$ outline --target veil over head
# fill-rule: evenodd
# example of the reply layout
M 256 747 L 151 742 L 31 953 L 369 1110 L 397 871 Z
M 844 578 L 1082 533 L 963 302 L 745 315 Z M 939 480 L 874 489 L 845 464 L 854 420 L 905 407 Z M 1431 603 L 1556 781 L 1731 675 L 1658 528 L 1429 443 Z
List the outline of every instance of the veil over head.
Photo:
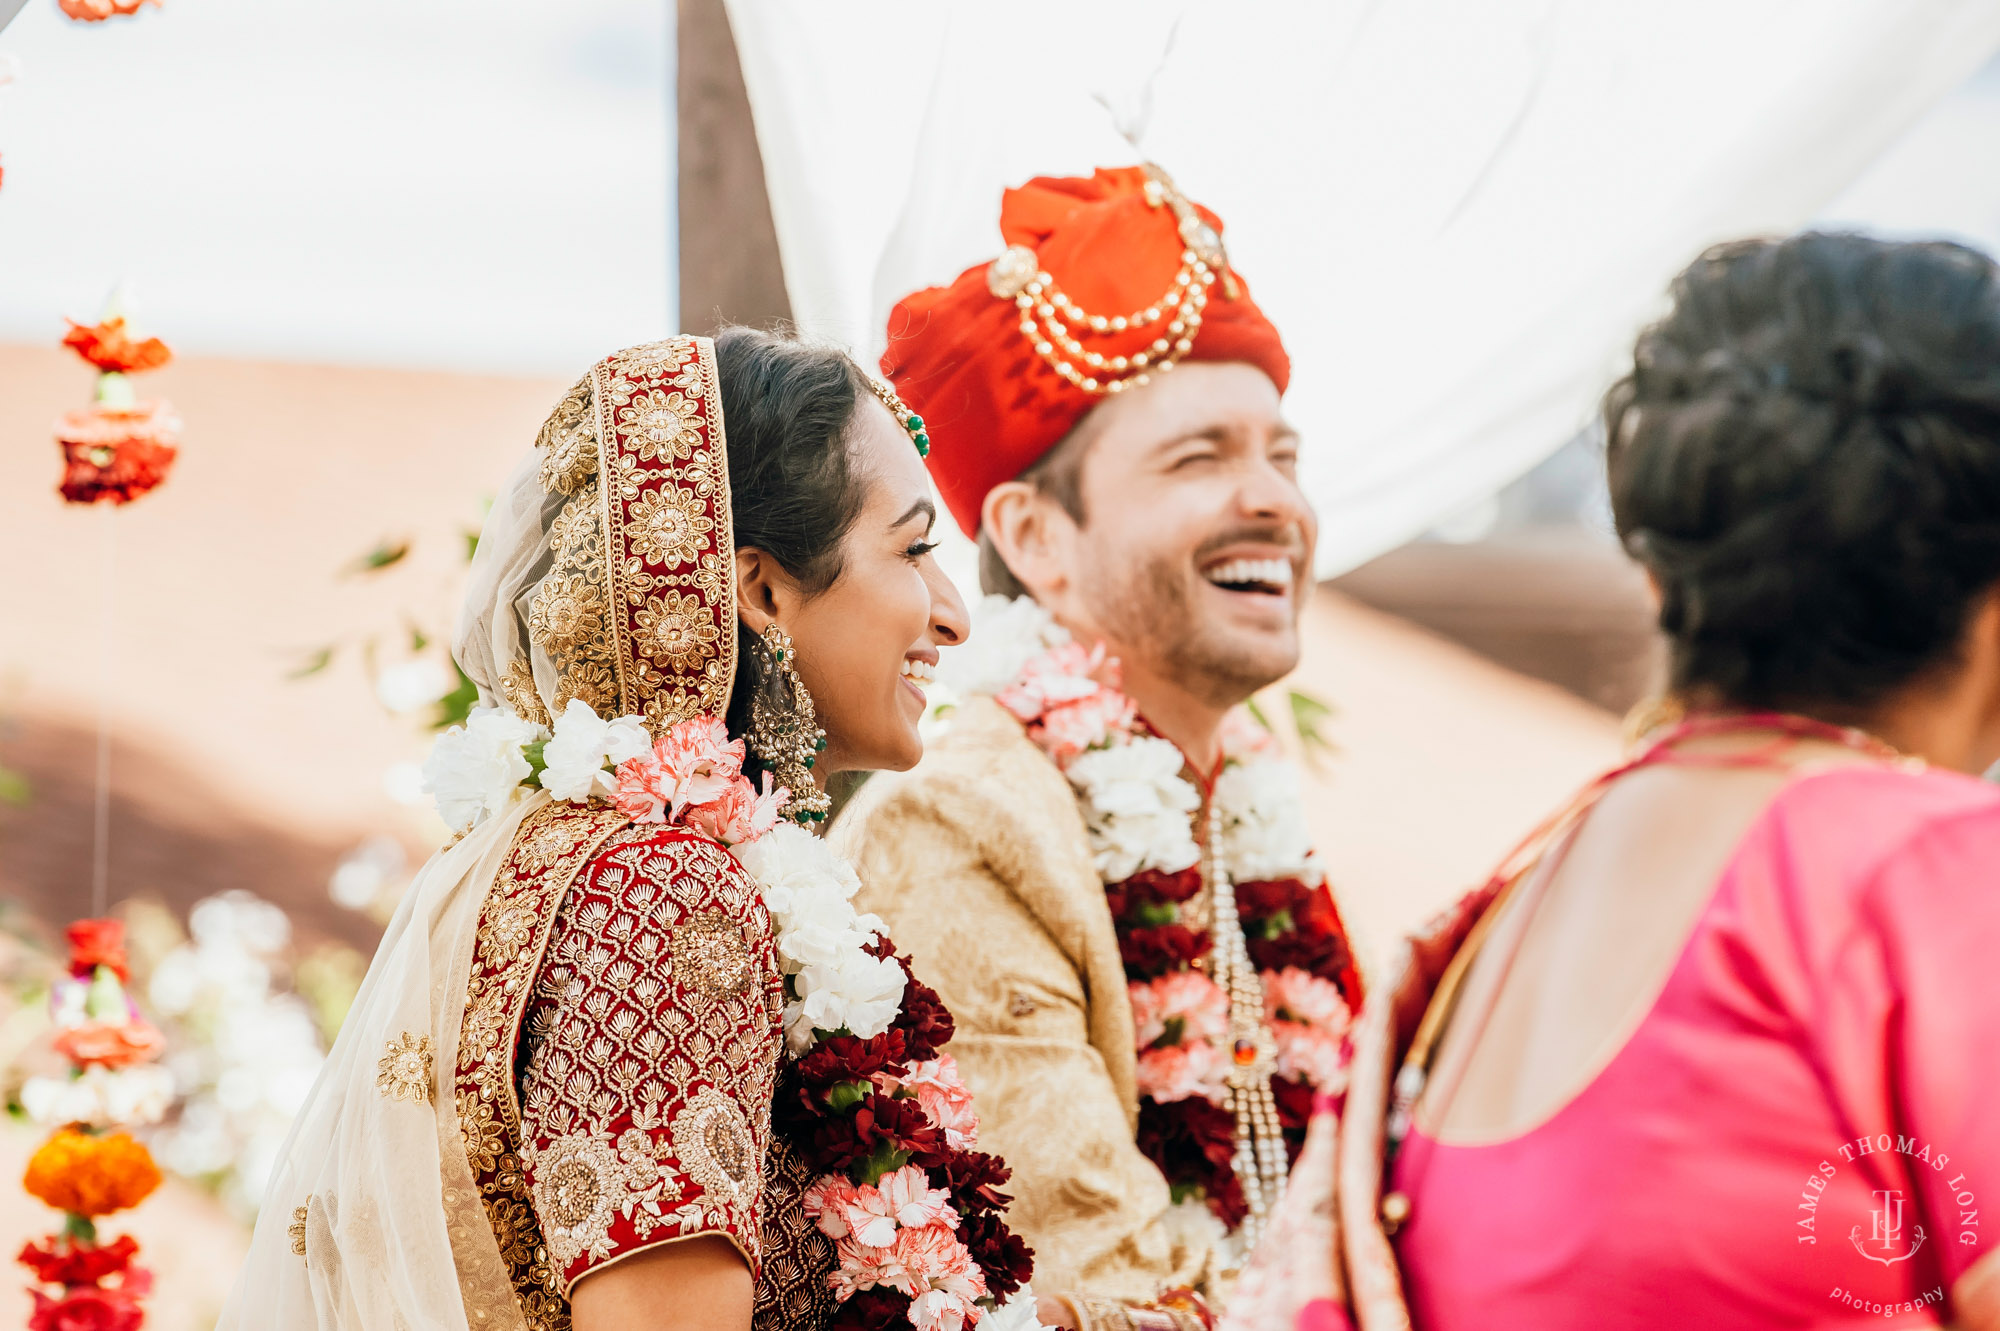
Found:
M 322 1071 L 275 1165 L 246 1264 L 218 1327 L 248 1331 L 301 1327 L 529 1331 L 551 1310 L 523 1309 L 500 1251 L 524 1218 L 487 1210 L 469 1161 L 496 1148 L 490 1106 L 458 1098 L 459 1073 L 490 1064 L 512 1085 L 513 1038 L 525 994 L 486 994 L 468 1011 L 469 969 L 484 904 L 525 822 L 550 800 L 526 794 L 430 859 L 404 896 Z M 736 664 L 734 553 L 724 422 L 714 345 L 706 338 L 678 337 L 616 353 L 599 362 L 562 399 L 496 501 L 482 532 L 453 653 L 488 703 L 544 726 L 578 700 L 606 719 L 639 714 L 655 735 L 694 714 L 724 715 Z M 599 840 L 617 825 L 607 814 Z

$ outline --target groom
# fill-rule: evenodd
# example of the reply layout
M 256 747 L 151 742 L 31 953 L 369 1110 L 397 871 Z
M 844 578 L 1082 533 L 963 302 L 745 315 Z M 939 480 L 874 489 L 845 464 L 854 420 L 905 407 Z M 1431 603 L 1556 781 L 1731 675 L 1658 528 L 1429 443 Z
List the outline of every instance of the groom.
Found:
M 1001 256 L 895 307 L 883 367 L 935 439 L 930 470 L 959 525 L 978 540 L 984 590 L 1017 600 L 987 619 L 946 679 L 961 690 L 945 733 L 914 773 L 871 781 L 835 827 L 862 872 L 865 907 L 883 915 L 958 1018 L 953 1049 L 982 1109 L 981 1142 L 1013 1165 L 1011 1225 L 1036 1249 L 1038 1290 L 1070 1294 L 1069 1320 L 1095 1327 L 1192 1325 L 1194 1300 L 1176 1290 L 1221 1295 L 1275 1198 L 1314 1102 L 1345 1084 L 1341 1041 L 1359 986 L 1344 932 L 1306 840 L 1296 784 L 1240 705 L 1295 667 L 1317 522 L 1295 479 L 1299 441 L 1280 413 L 1290 365 L 1278 334 L 1229 263 L 1218 218 L 1184 198 L 1162 171 L 1149 166 L 1032 182 L 1003 196 Z

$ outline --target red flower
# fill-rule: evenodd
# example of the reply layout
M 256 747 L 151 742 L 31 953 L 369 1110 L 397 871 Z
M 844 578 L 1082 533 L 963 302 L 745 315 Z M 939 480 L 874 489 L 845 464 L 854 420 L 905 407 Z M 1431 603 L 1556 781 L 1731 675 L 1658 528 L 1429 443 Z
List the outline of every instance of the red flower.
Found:
M 965 1216 L 982 1211 L 1005 1209 L 1012 1202 L 1012 1197 L 998 1190 L 1011 1179 L 1011 1169 L 999 1156 L 977 1151 L 955 1151 L 929 1170 L 934 1179 L 940 1179 L 951 1194 L 954 1206 Z
M 1293 911 L 1309 892 L 1299 880 L 1282 880 L 1245 882 L 1236 884 L 1234 890 L 1239 914 L 1246 923 L 1266 920 L 1285 912 Z
M 1142 1098 L 1136 1140 L 1141 1150 L 1159 1169 L 1178 1194 L 1185 1190 L 1199 1190 L 1214 1214 L 1232 1229 L 1247 1215 L 1247 1205 L 1232 1165 L 1235 1125 L 1231 1112 L 1197 1096 L 1164 1104 Z
M 59 1299 L 52 1299 L 39 1291 L 33 1292 L 34 1306 L 28 1321 L 28 1331 L 139 1331 L 145 1316 L 137 1298 L 150 1286 L 150 1277 L 135 1269 L 117 1289 L 84 1286 L 71 1288 Z M 136 1281 L 140 1288 L 134 1289 L 135 1277 L 144 1277 Z
M 71 923 L 65 931 L 70 947 L 69 965 L 72 975 L 87 980 L 98 965 L 109 966 L 123 983 L 129 982 L 129 971 L 124 941 L 123 922 L 116 919 L 82 919 Z
M 69 503 L 86 504 L 105 500 L 125 505 L 161 484 L 176 457 L 180 423 L 169 404 L 161 401 L 143 401 L 128 407 L 99 405 L 66 414 L 56 425 L 56 436 L 64 451 L 65 471 L 59 489 Z
M 64 14 L 73 19 L 88 22 L 99 22 L 114 16 L 135 14 L 145 3 L 159 5 L 162 0 L 59 0 L 59 6 Z
M 838 1305 L 829 1324 L 832 1331 L 901 1331 L 909 1326 L 910 1296 L 888 1287 L 879 1286 L 858 1292 L 845 1302 Z
M 1119 940 L 1121 955 L 1129 977 L 1150 978 L 1185 967 L 1211 950 L 1208 931 L 1195 931 L 1179 923 L 1135 928 L 1124 932 Z
M 1033 1254 L 1027 1244 L 1007 1227 L 999 1215 L 991 1212 L 977 1212 L 962 1215 L 957 1233 L 959 1240 L 966 1246 L 985 1277 L 989 1293 L 1003 1301 L 1029 1281 L 1033 1272 Z
M 108 1277 L 126 1272 L 138 1250 L 137 1242 L 129 1235 L 125 1235 L 106 1245 L 76 1244 L 66 1238 L 53 1236 L 39 1243 L 29 1242 L 21 1251 L 16 1260 L 32 1269 L 40 1282 L 67 1286 L 96 1284 Z
M 917 980 L 907 957 L 896 955 L 906 974 L 905 996 L 901 1010 L 892 1027 L 905 1035 L 909 1059 L 916 1063 L 937 1058 L 940 1047 L 949 1042 L 955 1031 L 954 1019 L 934 989 Z
M 166 343 L 157 338 L 133 339 L 126 330 L 123 317 L 111 317 L 96 325 L 81 325 L 70 319 L 70 330 L 62 343 L 101 371 L 126 373 L 152 370 L 169 363 L 172 354 Z M 133 12 L 138 6 L 134 4 L 121 12 Z M 65 11 L 69 13 L 69 3 L 64 4 Z
M 1294 1162 L 1302 1150 L 1315 1096 L 1315 1089 L 1310 1082 L 1272 1075 L 1271 1084 L 1280 1125 L 1287 1147 L 1289 1161 Z
M 909 1060 L 904 1032 L 893 1029 L 865 1040 L 851 1035 L 837 1035 L 821 1039 L 796 1065 L 798 1077 L 807 1094 L 821 1095 L 834 1086 L 845 1082 L 866 1082 L 878 1071 L 900 1072 Z

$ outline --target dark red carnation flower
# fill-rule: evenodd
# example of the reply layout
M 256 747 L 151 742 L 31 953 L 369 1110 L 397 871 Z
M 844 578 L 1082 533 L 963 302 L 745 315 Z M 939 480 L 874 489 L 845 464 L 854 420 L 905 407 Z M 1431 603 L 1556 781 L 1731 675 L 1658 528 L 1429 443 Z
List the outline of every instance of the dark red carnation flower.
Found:
M 1289 1159 L 1294 1163 L 1303 1148 L 1315 1096 L 1315 1089 L 1309 1082 L 1272 1075 L 1271 1084 L 1280 1126 L 1287 1145 Z
M 893 1288 L 879 1287 L 857 1292 L 845 1302 L 838 1304 L 828 1325 L 835 1331 L 898 1331 L 909 1326 L 910 1297 Z
M 795 1065 L 800 1082 L 810 1093 L 823 1094 L 830 1087 L 845 1082 L 868 1081 L 875 1072 L 901 1072 L 909 1057 L 904 1033 L 896 1028 L 865 1040 L 851 1035 L 836 1035 L 824 1038 Z
M 1135 978 L 1150 978 L 1183 968 L 1210 950 L 1209 934 L 1205 930 L 1197 931 L 1178 924 L 1133 928 L 1120 936 L 1121 957 L 1129 975 Z
M 1238 883 L 1234 888 L 1239 914 L 1247 926 L 1293 910 L 1309 891 L 1299 880 L 1270 880 Z
M 958 1238 L 968 1249 L 984 1274 L 990 1293 L 998 1299 L 1005 1300 L 1030 1280 L 1033 1272 L 1033 1253 L 1021 1238 L 1008 1229 L 1001 1217 L 991 1211 L 962 1215 L 958 1231 Z
M 951 1040 L 955 1030 L 954 1019 L 935 991 L 914 977 L 908 958 L 898 956 L 907 976 L 902 1009 L 895 1020 L 895 1027 L 906 1039 L 909 1059 L 920 1062 L 937 1058 L 941 1047 Z
M 1137 1141 L 1142 1152 L 1153 1161 L 1177 1192 L 1198 1189 L 1214 1214 L 1233 1229 L 1247 1213 L 1247 1205 L 1233 1168 L 1235 1121 L 1230 1112 L 1198 1096 L 1166 1103 L 1141 1099 Z
M 916 1100 L 895 1098 L 876 1092 L 864 1099 L 849 1118 L 864 1156 L 873 1154 L 878 1146 L 909 1153 L 916 1162 L 927 1167 L 930 1159 L 943 1159 L 949 1152 L 942 1130 L 932 1124 Z
M 929 1168 L 934 1183 L 941 1182 L 951 1196 L 954 1207 L 964 1215 L 984 1211 L 1005 1209 L 1012 1201 L 1011 1196 L 998 1190 L 1011 1179 L 1011 1169 L 999 1156 L 983 1152 L 959 1150 L 949 1153 L 945 1159 Z
M 70 1286 L 95 1284 L 111 1276 L 125 1273 L 138 1250 L 138 1243 L 129 1235 L 123 1235 L 107 1245 L 77 1244 L 67 1239 L 53 1236 L 39 1243 L 29 1242 L 19 1253 L 17 1260 L 30 1268 L 42 1283 Z
M 1120 884 L 1133 905 L 1186 902 L 1198 894 L 1201 888 L 1200 869 L 1196 866 L 1172 873 L 1155 870 L 1144 870 Z

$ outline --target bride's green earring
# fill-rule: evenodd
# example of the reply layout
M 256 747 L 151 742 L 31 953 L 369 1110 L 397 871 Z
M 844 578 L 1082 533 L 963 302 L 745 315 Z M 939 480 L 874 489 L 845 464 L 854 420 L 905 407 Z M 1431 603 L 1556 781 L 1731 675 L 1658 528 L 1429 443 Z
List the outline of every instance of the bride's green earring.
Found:
M 752 754 L 770 771 L 776 783 L 790 791 L 783 815 L 803 825 L 824 821 L 832 804 L 828 796 L 816 786 L 810 771 L 826 747 L 825 732 L 817 726 L 814 704 L 795 666 L 796 649 L 789 637 L 774 621 L 757 636 L 763 650 L 763 678 L 752 698 L 750 724 L 746 742 Z

